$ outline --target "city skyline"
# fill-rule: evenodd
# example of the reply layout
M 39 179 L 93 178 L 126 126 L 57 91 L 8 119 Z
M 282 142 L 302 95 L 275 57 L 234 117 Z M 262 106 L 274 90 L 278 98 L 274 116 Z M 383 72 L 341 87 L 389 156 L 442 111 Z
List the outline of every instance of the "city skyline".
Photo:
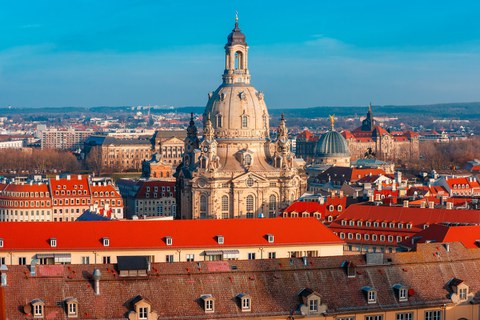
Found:
M 480 5 L 472 1 L 464 2 L 462 7 L 428 1 L 420 3 L 409 2 L 399 5 L 385 4 L 378 1 L 330 3 L 311 1 L 295 7 L 284 2 L 214 1 L 208 6 L 197 2 L 107 1 L 99 3 L 91 1 L 49 2 L 49 6 L 25 1 L 5 4 L 0 19 L 4 35 L 0 48 L 0 106 L 32 107 L 51 106 L 146 105 L 204 106 L 209 92 L 220 83 L 223 70 L 223 48 L 227 35 L 233 27 L 235 11 L 239 11 L 240 25 L 250 47 L 250 69 L 253 84 L 265 93 L 268 108 L 303 107 L 338 105 L 367 105 L 369 101 L 379 104 L 412 104 L 479 101 L 480 31 L 475 15 Z

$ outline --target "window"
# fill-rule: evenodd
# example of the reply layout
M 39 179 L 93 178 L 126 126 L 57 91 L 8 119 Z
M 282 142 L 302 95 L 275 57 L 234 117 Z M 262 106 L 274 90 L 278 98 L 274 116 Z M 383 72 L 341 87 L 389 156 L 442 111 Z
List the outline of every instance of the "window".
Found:
M 0 248 L 3 248 L 4 246 L 4 242 L 3 238 L 0 238 Z
M 242 128 L 247 128 L 248 126 L 248 119 L 247 115 L 242 115 Z
M 241 303 L 242 307 L 242 311 L 246 311 L 251 309 L 251 302 L 250 298 L 243 298 Z
M 169 263 L 173 263 L 174 261 L 174 255 L 166 255 L 166 262 Z
M 275 259 L 276 257 L 276 252 L 269 252 L 268 254 L 268 258 L 271 259 Z
M 148 319 L 148 307 L 140 307 L 138 310 L 138 318 L 143 320 L 144 319 Z
M 187 254 L 186 257 L 186 261 L 189 262 L 193 262 L 194 260 L 194 254 Z
M 222 196 L 221 201 L 222 212 L 228 212 L 229 210 L 229 199 L 227 195 L 223 195 L 225 196 Z
M 69 317 L 76 316 L 77 316 L 77 303 L 75 302 L 67 302 L 67 312 Z
M 463 300 L 467 300 L 468 292 L 468 288 L 459 288 L 459 296 L 460 300 L 465 301 Z
M 89 264 L 89 257 L 87 256 L 83 256 L 82 259 L 82 264 Z
M 349 317 L 340 317 L 336 319 L 338 320 L 355 320 L 355 317 L 353 316 Z
M 221 128 L 222 126 L 222 116 L 221 114 L 217 114 L 216 118 L 217 122 L 217 128 Z
M 18 264 L 21 265 L 26 265 L 26 257 L 19 257 L 18 260 Z
M 312 312 L 318 312 L 318 301 L 319 303 L 318 299 L 311 299 L 308 304 L 309 306 L 309 311 Z
M 200 214 L 204 214 L 205 215 L 207 213 L 208 209 L 207 196 L 205 195 L 201 195 L 200 198 Z
M 109 264 L 111 263 L 111 259 L 110 256 L 103 256 L 103 264 Z
M 51 238 L 50 241 L 50 245 L 51 247 L 55 247 L 57 246 L 57 242 L 56 238 Z
M 110 241 L 109 243 L 109 238 L 105 237 L 102 239 L 103 246 L 107 247 L 108 245 L 109 247 Z
M 425 320 L 440 320 L 442 319 L 441 314 L 441 310 L 433 310 L 429 311 L 426 311 L 425 314 Z
M 247 212 L 251 212 L 254 211 L 254 199 L 253 195 L 248 195 L 246 198 L 246 210 Z
M 217 240 L 218 244 L 224 244 L 224 237 L 221 235 L 217 235 Z
M 385 241 L 385 235 L 380 235 L 380 241 Z
M 367 317 L 366 315 L 364 319 L 367 320 L 383 320 L 383 315 L 368 315 Z
M 269 243 L 274 243 L 274 235 L 272 234 L 267 234 L 267 238 Z
M 165 241 L 167 246 L 171 246 L 173 243 L 172 237 L 168 236 L 165 238 Z
M 397 313 L 396 316 L 396 320 L 413 320 L 413 312 L 408 312 L 404 313 Z
M 341 205 L 338 205 L 337 207 L 337 211 L 340 212 L 342 212 L 343 209 Z
M 43 317 L 43 304 L 37 303 L 35 304 L 33 304 L 33 309 L 34 317 Z
M 272 195 L 274 194 L 270 195 L 269 200 L 269 211 L 272 212 L 277 210 L 277 202 L 276 195 Z
M 256 254 L 254 253 L 248 253 L 248 260 L 254 260 L 256 258 Z

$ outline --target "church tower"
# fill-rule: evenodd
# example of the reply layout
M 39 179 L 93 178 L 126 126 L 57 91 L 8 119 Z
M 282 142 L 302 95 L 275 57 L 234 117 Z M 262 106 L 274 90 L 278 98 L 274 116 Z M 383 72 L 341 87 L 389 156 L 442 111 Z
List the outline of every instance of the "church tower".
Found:
M 236 18 L 234 28 L 228 36 L 225 48 L 225 67 L 222 77 L 222 83 L 215 91 L 208 93 L 208 100 L 203 116 L 203 139 L 197 142 L 190 130 L 186 140 L 184 161 L 177 170 L 178 218 L 189 219 L 254 217 L 263 216 L 275 216 L 278 211 L 299 197 L 306 190 L 306 179 L 303 160 L 296 159 L 290 148 L 291 143 L 289 139 L 285 119 L 283 115 L 278 130 L 278 137 L 276 141 L 270 141 L 269 115 L 264 99 L 263 92 L 256 90 L 250 83 L 251 78 L 248 66 L 248 47 L 245 36 L 239 28 L 238 18 Z

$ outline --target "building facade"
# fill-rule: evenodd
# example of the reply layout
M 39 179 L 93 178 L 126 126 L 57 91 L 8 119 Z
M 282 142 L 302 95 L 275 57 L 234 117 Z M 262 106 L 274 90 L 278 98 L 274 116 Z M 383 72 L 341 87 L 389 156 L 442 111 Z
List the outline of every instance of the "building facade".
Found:
M 414 160 L 419 158 L 419 137 L 418 133 L 410 131 L 402 132 L 398 134 L 392 134 L 375 123 L 371 106 L 370 104 L 366 118 L 362 122 L 361 126 L 352 131 L 345 130 L 341 133 L 347 141 L 352 159 L 360 159 L 366 157 L 374 157 L 381 160 L 389 160 L 393 161 L 400 160 Z
M 39 223 L 35 222 L 29 223 L 7 222 L 3 223 L 4 228 L 0 233 L 0 264 L 13 265 L 30 264 L 33 259 L 37 259 L 39 264 L 82 264 L 117 263 L 117 256 L 146 256 L 150 262 L 167 262 L 237 260 L 287 258 L 294 256 L 302 257 L 335 256 L 343 254 L 343 242 L 320 222 L 315 219 L 282 219 L 255 219 L 223 220 L 123 221 L 56 223 L 51 222 Z M 40 260 L 48 256 L 49 260 Z M 196 230 L 194 237 L 191 230 Z M 61 256 L 63 260 L 54 259 Z M 27 239 L 24 234 L 30 235 Z M 135 241 L 131 240 L 134 234 Z
M 72 129 L 64 130 L 52 129 L 47 130 L 43 130 L 41 134 L 41 149 L 53 149 L 70 150 L 74 150 L 83 148 L 84 143 L 88 137 L 95 133 L 92 131 L 80 131 Z
M 0 184 L 0 222 L 29 222 L 38 221 L 47 222 L 74 221 L 87 210 L 100 210 L 113 219 L 123 218 L 123 201 L 117 189 L 110 180 L 94 181 L 91 177 L 84 175 L 67 175 L 63 177 L 57 176 L 42 182 L 22 183 L 6 183 Z
M 296 158 L 292 152 L 285 119 L 282 115 L 275 142 L 269 139 L 269 116 L 262 92 L 256 90 L 250 83 L 250 75 L 248 67 L 248 48 L 244 34 L 240 31 L 237 21 L 225 47 L 225 70 L 223 76 L 223 82 L 218 89 L 208 94 L 208 101 L 203 117 L 203 140 L 199 140 L 196 127 L 192 117 L 185 140 L 185 150 L 182 163 L 176 171 L 179 200 L 178 217 L 184 219 L 225 218 L 267 216 L 275 216 L 280 207 L 284 207 L 299 197 L 306 188 L 306 180 L 303 167 L 304 162 Z

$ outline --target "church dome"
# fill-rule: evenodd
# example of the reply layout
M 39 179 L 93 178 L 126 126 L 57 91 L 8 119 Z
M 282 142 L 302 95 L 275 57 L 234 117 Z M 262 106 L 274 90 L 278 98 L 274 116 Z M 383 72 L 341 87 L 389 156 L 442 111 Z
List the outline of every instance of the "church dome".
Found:
M 315 149 L 315 157 L 349 157 L 349 149 L 347 143 L 345 139 L 341 134 L 334 130 L 330 130 L 321 136 L 321 137 L 317 143 Z
M 248 68 L 248 48 L 245 36 L 238 28 L 238 19 L 235 23 L 235 27 L 228 36 L 225 48 L 225 69 L 222 77 L 224 82 L 213 92 L 209 93 L 209 99 L 207 103 L 204 115 L 204 123 L 209 116 L 217 139 L 237 139 L 264 140 L 268 138 L 269 134 L 269 117 L 263 93 L 255 89 L 250 83 L 250 76 Z

